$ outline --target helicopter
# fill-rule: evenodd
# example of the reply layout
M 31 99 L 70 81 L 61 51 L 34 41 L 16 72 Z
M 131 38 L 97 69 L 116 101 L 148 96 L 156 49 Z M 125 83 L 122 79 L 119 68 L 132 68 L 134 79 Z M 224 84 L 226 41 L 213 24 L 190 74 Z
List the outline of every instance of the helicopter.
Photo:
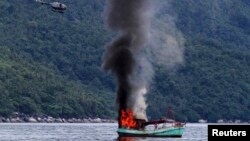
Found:
M 64 4 L 59 2 L 51 2 L 51 3 L 43 1 L 44 0 L 35 0 L 36 2 L 46 5 L 50 5 L 52 9 L 52 11 L 61 13 L 65 13 L 64 12 L 67 8 L 68 7 Z

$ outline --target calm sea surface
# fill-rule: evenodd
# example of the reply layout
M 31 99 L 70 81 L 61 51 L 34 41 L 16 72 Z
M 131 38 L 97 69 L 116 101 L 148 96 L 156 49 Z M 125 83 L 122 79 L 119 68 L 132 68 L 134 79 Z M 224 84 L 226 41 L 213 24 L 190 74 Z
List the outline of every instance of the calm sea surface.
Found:
M 19 124 L 13 123 L 0 123 L 0 141 L 118 141 L 118 136 L 116 132 L 117 128 L 117 124 L 111 123 L 113 124 L 108 124 L 104 123 L 100 124 L 56 124 L 50 124 L 18 123 Z M 122 139 L 122 141 L 207 141 L 207 124 L 187 124 L 185 132 L 182 138 L 176 138 L 178 139 L 170 138 L 132 138 Z

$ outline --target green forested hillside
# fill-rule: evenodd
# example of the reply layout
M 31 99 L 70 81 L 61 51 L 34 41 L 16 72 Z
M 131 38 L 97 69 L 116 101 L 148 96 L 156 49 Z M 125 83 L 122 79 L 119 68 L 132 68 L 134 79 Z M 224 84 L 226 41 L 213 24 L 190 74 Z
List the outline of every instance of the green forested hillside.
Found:
M 111 76 L 104 73 L 100 68 L 102 55 L 104 50 L 103 46 L 109 41 L 112 35 L 105 28 L 102 14 L 104 6 L 104 0 L 83 0 L 79 1 L 63 0 L 68 6 L 68 10 L 63 14 L 52 12 L 48 7 L 39 5 L 32 0 L 1 0 L 0 5 L 0 110 L 0 116 L 7 116 L 16 111 L 31 115 L 42 114 L 65 117 L 115 117 L 115 85 Z M 171 4 L 171 9 L 163 9 L 161 13 L 171 12 L 176 18 L 177 28 L 182 32 L 186 40 L 185 47 L 185 64 L 176 71 L 170 72 L 161 67 L 156 68 L 156 75 L 150 92 L 148 96 L 148 114 L 150 118 L 157 118 L 164 116 L 168 106 L 173 106 L 178 119 L 189 121 L 196 121 L 201 118 L 215 121 L 221 118 L 250 120 L 250 114 L 250 48 L 250 3 L 246 0 L 173 0 Z
M 0 40 L 1 84 L 0 90 L 1 98 L 1 102 L 0 115 L 4 116 L 16 111 L 28 114 L 45 114 L 54 116 L 71 117 L 75 116 L 82 117 L 109 117 L 113 115 L 114 102 L 110 90 L 106 90 L 104 85 L 102 85 L 99 79 L 104 79 L 106 76 L 102 74 L 99 67 L 101 59 L 102 50 L 101 45 L 104 41 L 105 32 L 101 23 L 101 17 L 94 17 L 102 12 L 100 7 L 98 12 L 93 9 L 89 4 L 84 4 L 87 2 L 69 4 L 69 7 L 74 7 L 63 15 L 53 12 L 47 7 L 42 6 L 30 0 L 18 1 L 13 0 L 9 1 L 0 1 L 1 12 L 0 17 Z

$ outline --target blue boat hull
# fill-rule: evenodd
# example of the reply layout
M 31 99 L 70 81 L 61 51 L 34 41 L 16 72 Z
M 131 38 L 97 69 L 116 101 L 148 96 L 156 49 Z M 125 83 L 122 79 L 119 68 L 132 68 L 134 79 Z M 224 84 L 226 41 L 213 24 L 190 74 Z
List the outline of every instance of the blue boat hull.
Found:
M 119 136 L 124 137 L 182 137 L 185 128 L 183 127 L 167 127 L 169 128 L 165 128 L 154 130 L 136 130 L 132 129 L 120 128 L 117 130 L 117 134 L 118 132 Z

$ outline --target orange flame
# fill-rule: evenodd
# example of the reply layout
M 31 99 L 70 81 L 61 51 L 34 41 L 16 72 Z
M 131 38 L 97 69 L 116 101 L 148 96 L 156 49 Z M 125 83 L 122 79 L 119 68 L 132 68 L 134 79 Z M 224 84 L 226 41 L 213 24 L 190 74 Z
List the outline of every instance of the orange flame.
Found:
M 135 128 L 136 126 L 136 121 L 134 120 L 133 113 L 131 109 L 126 109 L 128 110 L 121 110 L 121 120 L 120 118 L 121 122 L 121 126 L 124 127 L 131 128 Z

